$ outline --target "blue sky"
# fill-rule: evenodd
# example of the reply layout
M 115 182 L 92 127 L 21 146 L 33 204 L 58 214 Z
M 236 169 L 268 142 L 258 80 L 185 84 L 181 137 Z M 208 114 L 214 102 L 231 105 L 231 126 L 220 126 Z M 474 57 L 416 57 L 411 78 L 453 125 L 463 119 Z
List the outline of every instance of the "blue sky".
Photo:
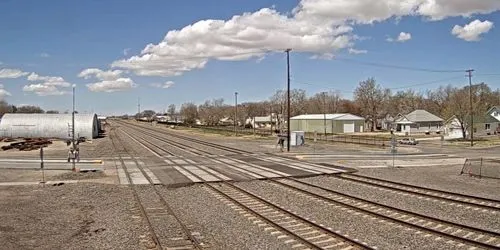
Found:
M 448 83 L 457 86 L 468 84 L 464 72 L 439 73 L 363 65 L 362 62 L 441 70 L 456 70 L 475 69 L 474 82 L 487 82 L 493 89 L 500 88 L 499 50 L 500 32 L 497 27 L 500 23 L 500 1 L 486 0 L 480 5 L 473 1 L 464 7 L 463 1 L 438 0 L 432 6 L 432 1 L 426 0 L 408 11 L 395 0 L 380 0 L 375 7 L 369 0 L 336 1 L 322 0 L 282 1 L 275 0 L 235 1 L 226 0 L 210 1 L 195 0 L 153 1 L 118 0 L 100 1 L 63 1 L 10 0 L 0 2 L 0 71 L 0 96 L 10 103 L 38 105 L 45 109 L 68 110 L 71 106 L 70 85 L 76 84 L 78 110 L 106 114 L 136 113 L 139 96 L 143 109 L 163 110 L 170 104 L 180 104 L 191 101 L 199 104 L 208 99 L 223 97 L 227 103 L 233 103 L 234 91 L 239 92 L 239 102 L 264 100 L 286 85 L 286 59 L 282 49 L 289 47 L 293 49 L 291 57 L 292 87 L 305 89 L 308 94 L 328 90 L 339 90 L 345 98 L 350 98 L 359 81 L 373 76 L 383 87 L 398 89 L 411 85 L 446 79 L 437 83 L 412 87 L 417 90 L 431 89 Z M 180 30 L 201 20 L 218 20 L 226 26 L 206 32 L 202 23 L 179 33 L 172 32 L 165 38 L 169 31 Z M 153 55 L 160 59 L 154 63 L 145 60 Z M 248 17 L 226 21 L 248 12 Z M 396 41 L 401 32 L 407 33 L 401 35 L 402 41 Z M 149 43 L 151 48 L 141 53 Z M 94 69 L 82 75 L 82 70 Z M 168 82 L 169 88 L 160 88 Z

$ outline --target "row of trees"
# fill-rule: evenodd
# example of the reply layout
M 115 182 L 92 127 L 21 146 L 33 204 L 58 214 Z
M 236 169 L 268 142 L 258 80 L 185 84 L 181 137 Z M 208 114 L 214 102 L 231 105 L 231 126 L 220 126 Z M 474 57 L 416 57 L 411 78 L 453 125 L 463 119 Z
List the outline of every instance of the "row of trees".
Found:
M 467 86 L 463 87 L 455 87 L 451 85 L 441 86 L 435 89 L 418 92 L 412 89 L 394 91 L 388 88 L 384 88 L 372 78 L 360 82 L 354 92 L 353 100 L 343 98 L 340 93 L 334 91 L 317 93 L 311 96 L 307 96 L 306 91 L 301 89 L 292 89 L 290 95 L 290 110 L 291 116 L 306 114 L 339 113 L 350 113 L 364 117 L 367 121 L 368 130 L 374 131 L 380 126 L 380 121 L 389 115 L 393 117 L 399 114 L 406 114 L 416 109 L 424 109 L 445 119 L 455 116 L 463 126 L 464 133 L 468 126 L 467 122 L 470 116 L 469 94 L 471 94 L 473 105 L 472 112 L 477 116 L 484 115 L 487 110 L 493 106 L 500 105 L 500 89 L 492 90 L 486 83 L 474 84 L 471 89 Z M 179 111 L 186 123 L 193 123 L 198 119 L 209 125 L 216 125 L 223 117 L 235 118 L 235 106 L 224 103 L 224 99 L 213 99 L 199 105 L 192 103 L 183 103 Z M 241 125 L 249 117 L 270 115 L 270 113 L 287 114 L 287 100 L 286 91 L 278 90 L 267 100 L 259 102 L 250 102 L 238 104 L 238 113 L 236 119 Z
M 56 114 L 60 112 L 56 110 L 51 110 L 45 111 L 39 107 L 31 105 L 19 106 L 12 105 L 3 100 L 1 101 L 0 102 L 0 117 L 4 115 L 6 113 L 41 113 Z

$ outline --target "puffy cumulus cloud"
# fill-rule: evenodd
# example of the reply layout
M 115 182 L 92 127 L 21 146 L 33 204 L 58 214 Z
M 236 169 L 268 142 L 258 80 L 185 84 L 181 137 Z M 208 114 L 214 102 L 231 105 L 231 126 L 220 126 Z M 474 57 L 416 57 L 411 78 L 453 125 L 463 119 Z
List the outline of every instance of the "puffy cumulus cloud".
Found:
M 26 85 L 23 87 L 23 91 L 28 92 L 32 92 L 40 96 L 44 96 L 63 95 L 69 93 L 68 91 L 62 90 L 56 87 L 57 86 L 42 84 L 28 84 L 30 85 Z
M 404 42 L 410 40 L 412 37 L 410 33 L 402 32 L 398 35 L 397 41 L 400 42 Z
M 475 14 L 487 14 L 496 11 L 500 10 L 500 1 L 496 0 L 421 0 L 416 10 L 417 14 L 428 17 L 432 20 L 440 20 L 444 19 L 448 17 L 457 16 L 469 17 Z
M 228 21 L 220 20 L 203 20 L 178 30 L 169 31 L 161 43 L 155 44 L 148 44 L 139 55 L 112 63 L 113 67 L 130 69 L 139 75 L 171 76 L 195 69 L 203 68 L 210 59 L 223 60 L 246 60 L 253 57 L 259 58 L 270 52 L 277 51 L 281 52 L 287 48 L 292 48 L 296 51 L 303 52 L 311 52 L 319 54 L 327 53 L 350 46 L 352 39 L 350 34 L 352 27 L 343 24 L 335 25 L 328 20 L 326 25 L 317 23 L 311 20 L 299 20 L 279 13 L 273 9 L 265 8 L 256 12 L 235 16 Z
M 298 6 L 293 12 L 304 19 L 313 17 L 317 19 L 332 19 L 338 22 L 349 21 L 360 24 L 369 24 L 386 20 L 392 17 L 417 16 L 422 16 L 431 20 L 441 20 L 448 17 L 459 16 L 468 17 L 474 14 L 485 14 L 500 10 L 500 1 L 496 0 L 480 0 L 476 1 L 470 0 L 380 0 L 376 1 L 370 0 L 301 0 Z
M 475 20 L 464 26 L 455 25 L 452 30 L 451 33 L 457 37 L 466 41 L 478 41 L 482 38 L 480 36 L 485 33 L 489 32 L 489 30 L 493 28 L 494 25 L 493 22 L 487 21 L 487 20 L 482 22 L 479 20 Z
M 133 88 L 137 86 L 130 78 L 117 78 L 119 79 L 109 80 L 104 80 L 99 82 L 88 84 L 86 85 L 90 91 L 95 92 L 114 92 L 127 90 Z
M 369 51 L 365 50 L 360 50 L 352 48 L 349 48 L 348 52 L 351 54 L 365 54 Z
M 78 75 L 78 77 L 81 77 L 85 79 L 89 79 L 93 77 L 98 79 L 101 80 L 115 80 L 121 77 L 123 71 L 119 70 L 111 70 L 105 71 L 95 68 L 91 68 L 81 71 Z
M 175 84 L 174 83 L 173 81 L 166 81 L 168 82 L 160 83 L 154 83 L 150 85 L 153 87 L 166 89 L 171 87 Z
M 28 72 L 24 72 L 18 69 L 13 69 L 3 68 L 5 69 L 0 69 L 0 78 L 17 78 L 25 76 L 29 74 Z
M 90 83 L 86 85 L 90 91 L 95 92 L 111 92 L 124 91 L 133 88 L 137 86 L 132 79 L 128 78 L 122 77 L 123 71 L 119 70 L 109 70 L 105 71 L 95 68 L 91 68 L 83 70 L 78 76 L 85 79 L 89 79 L 93 78 L 99 80 L 98 82 Z
M 396 39 L 389 37 L 386 40 L 386 41 L 391 42 L 405 42 L 409 40 L 411 40 L 412 37 L 410 33 L 402 32 L 400 32 L 400 33 Z
M 28 92 L 32 92 L 40 96 L 63 95 L 69 93 L 65 88 L 71 87 L 71 84 L 65 81 L 62 77 L 54 76 L 41 76 L 36 73 L 31 73 L 27 78 L 28 82 L 29 81 L 34 83 L 23 86 L 23 91 Z
M 167 76 L 180 75 L 188 71 L 205 67 L 209 60 L 246 60 L 252 58 L 261 58 L 270 52 L 281 52 L 287 48 L 291 48 L 295 51 L 312 53 L 316 58 L 332 57 L 338 50 L 352 48 L 357 37 L 353 32 L 353 26 L 361 24 L 370 24 L 383 21 L 391 18 L 401 18 L 407 16 L 420 16 L 432 20 L 439 20 L 453 16 L 470 16 L 477 13 L 489 13 L 500 9 L 500 0 L 482 0 L 478 1 L 464 0 L 333 0 L 301 0 L 291 13 L 280 13 L 272 8 L 264 8 L 252 13 L 246 13 L 234 16 L 228 20 L 202 20 L 187 26 L 179 30 L 170 30 L 158 44 L 149 44 L 137 55 L 113 62 L 111 67 L 132 70 L 136 75 L 155 76 Z
M 0 84 L 0 100 L 4 100 L 7 96 L 11 96 L 11 93 L 5 90 L 3 84 Z

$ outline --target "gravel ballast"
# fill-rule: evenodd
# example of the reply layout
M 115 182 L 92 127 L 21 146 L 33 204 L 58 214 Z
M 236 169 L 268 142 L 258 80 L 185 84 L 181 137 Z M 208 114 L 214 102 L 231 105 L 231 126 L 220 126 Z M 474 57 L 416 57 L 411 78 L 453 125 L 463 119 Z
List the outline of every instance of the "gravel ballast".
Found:
M 341 180 L 333 177 L 318 176 L 301 180 L 306 182 L 324 187 L 332 190 L 386 205 L 410 211 L 440 219 L 488 230 L 495 230 L 500 233 L 500 221 L 496 219 L 499 214 L 493 214 L 488 210 L 486 213 L 481 210 L 466 209 L 437 202 L 431 200 L 419 199 L 415 197 L 394 193 L 363 185 L 358 184 L 354 182 Z
M 414 167 L 400 168 L 389 168 L 367 169 L 360 169 L 358 174 L 399 182 L 448 191 L 500 200 L 500 180 L 494 179 L 470 177 L 467 174 L 459 175 L 463 165 L 455 165 L 451 166 Z
M 199 233 L 201 241 L 206 244 L 208 248 L 215 249 L 289 249 L 290 245 L 285 245 L 282 241 L 264 231 L 262 227 L 259 227 L 218 199 L 205 188 L 200 185 L 193 186 L 174 189 L 163 188 L 161 191 L 164 197 L 179 217 L 188 227 L 193 232 Z
M 261 196 L 277 204 L 285 206 L 301 216 L 308 217 L 326 226 L 342 232 L 348 234 L 350 238 L 356 238 L 380 249 L 443 249 L 443 240 L 436 241 L 434 237 L 423 237 L 424 234 L 415 234 L 415 230 L 406 231 L 406 227 L 398 227 L 399 224 L 395 224 L 389 225 L 385 222 L 379 222 L 379 219 L 373 221 L 370 217 L 362 218 L 363 214 L 356 215 L 340 208 L 335 208 L 315 199 L 307 198 L 311 196 L 299 195 L 289 189 L 267 182 L 248 182 L 246 183 L 239 183 L 238 186 Z

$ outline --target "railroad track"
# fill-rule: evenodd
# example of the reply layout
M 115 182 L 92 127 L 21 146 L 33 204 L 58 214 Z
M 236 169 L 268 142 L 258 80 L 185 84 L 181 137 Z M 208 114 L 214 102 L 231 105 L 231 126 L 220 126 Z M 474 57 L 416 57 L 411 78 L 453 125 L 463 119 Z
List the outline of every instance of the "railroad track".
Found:
M 333 206 L 347 208 L 348 214 L 370 217 L 374 219 L 380 219 L 384 222 L 398 224 L 414 230 L 420 234 L 434 235 L 438 237 L 447 239 L 446 243 L 453 244 L 458 247 L 471 246 L 489 249 L 496 249 L 500 248 L 500 233 L 473 227 L 448 221 L 401 209 L 396 208 L 357 197 L 337 192 L 333 190 L 298 180 L 294 179 L 282 179 L 280 180 L 269 180 L 272 184 L 290 189 L 297 194 L 317 201 L 321 201 Z
M 293 249 L 377 249 L 355 239 L 352 239 L 342 233 L 326 227 L 308 219 L 300 216 L 268 201 L 228 182 L 213 184 L 205 184 L 205 187 L 217 197 L 222 197 L 236 205 L 242 209 L 242 214 L 250 219 L 259 226 L 267 226 L 263 229 L 278 237 L 278 239 L 283 239 L 285 244 L 289 244 Z
M 222 145 L 215 143 L 205 141 L 177 134 L 171 133 L 166 130 L 153 127 L 148 127 L 141 125 L 136 125 L 125 122 L 119 121 L 118 123 L 132 129 L 138 130 L 138 128 L 147 128 L 151 131 L 153 131 L 162 135 L 168 135 L 168 136 L 187 141 L 193 142 L 193 143 L 202 145 L 236 154 L 252 154 L 255 152 L 252 152 L 231 147 Z M 140 130 L 141 133 L 147 133 L 148 135 L 152 135 L 152 133 L 144 130 Z M 211 154 L 211 152 L 200 150 L 208 154 Z
M 446 201 L 464 206 L 469 209 L 472 207 L 482 208 L 481 212 L 490 212 L 494 214 L 500 213 L 500 201 L 481 197 L 462 194 L 441 190 L 428 188 L 409 184 L 391 181 L 372 177 L 355 174 L 347 174 L 343 173 L 341 176 L 337 175 L 332 177 L 357 183 L 367 186 L 381 188 L 401 193 L 404 193 L 433 199 L 437 201 Z
M 123 146 L 121 139 L 117 135 L 117 131 L 111 130 L 110 137 L 115 153 L 118 155 L 118 159 L 130 184 L 135 184 L 133 176 L 129 173 L 134 173 L 133 170 L 141 172 L 148 180 L 148 184 L 144 185 L 131 185 L 135 199 L 138 205 L 141 214 L 147 224 L 149 232 L 157 249 L 202 249 L 204 245 L 201 241 L 196 238 L 188 228 L 180 219 L 166 201 L 154 183 L 158 183 L 137 161 L 135 157 Z M 130 169 L 130 162 L 128 166 L 122 155 L 128 155 L 133 162 L 134 169 Z M 117 145 L 117 141 L 122 146 L 121 151 Z

